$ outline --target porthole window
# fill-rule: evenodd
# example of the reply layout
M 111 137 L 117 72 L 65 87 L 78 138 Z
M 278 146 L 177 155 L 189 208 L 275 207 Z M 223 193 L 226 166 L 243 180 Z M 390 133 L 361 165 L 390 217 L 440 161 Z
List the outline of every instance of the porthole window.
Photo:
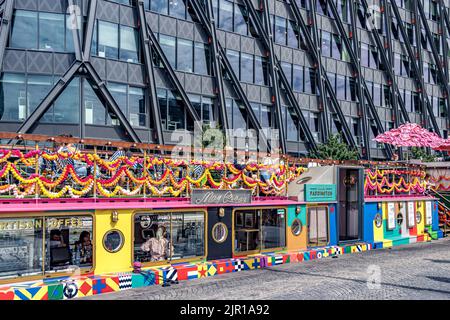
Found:
M 377 213 L 379 214 L 376 214 L 374 221 L 375 219 L 375 225 L 378 229 L 379 228 L 382 226 L 382 218 L 381 214 Z
M 113 253 L 120 251 L 124 244 L 124 237 L 122 233 L 118 230 L 111 230 L 106 233 L 103 238 L 103 245 L 106 251 Z
M 416 220 L 417 224 L 420 224 L 422 220 L 422 216 L 421 212 L 418 211 L 416 214 Z
M 400 227 L 402 225 L 403 221 L 403 216 L 400 212 L 397 216 L 397 223 Z
M 300 220 L 298 219 L 296 219 L 292 222 L 291 227 L 291 231 L 294 236 L 299 236 L 301 234 L 302 230 L 302 224 Z
M 212 229 L 212 236 L 214 241 L 219 244 L 225 242 L 228 236 L 228 230 L 227 226 L 223 223 L 218 223 L 214 225 Z

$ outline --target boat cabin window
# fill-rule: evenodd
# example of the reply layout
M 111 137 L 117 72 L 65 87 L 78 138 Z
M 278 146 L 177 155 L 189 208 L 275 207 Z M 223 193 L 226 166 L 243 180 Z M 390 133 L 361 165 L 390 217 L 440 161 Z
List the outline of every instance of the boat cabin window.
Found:
M 134 220 L 134 261 L 145 263 L 190 259 L 205 256 L 205 212 L 200 211 L 198 212 L 164 212 L 136 214 Z
M 56 216 L 40 217 L 14 218 L 0 218 L 0 280 L 6 280 L 19 277 L 40 276 L 44 274 L 75 272 L 81 268 L 90 270 L 93 265 L 93 216 Z
M 269 208 L 265 209 L 240 209 L 234 211 L 234 253 L 239 253 L 258 252 L 284 248 L 286 244 L 286 229 L 285 222 L 286 210 L 283 208 Z

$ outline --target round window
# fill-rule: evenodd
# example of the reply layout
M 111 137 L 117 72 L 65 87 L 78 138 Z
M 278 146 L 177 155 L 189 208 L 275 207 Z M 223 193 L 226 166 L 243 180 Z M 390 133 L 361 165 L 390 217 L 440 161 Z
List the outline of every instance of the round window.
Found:
M 296 219 L 292 222 L 291 227 L 291 231 L 294 236 L 299 236 L 301 234 L 302 230 L 302 224 L 300 220 L 298 219 Z
M 416 220 L 417 224 L 420 224 L 422 220 L 422 216 L 421 212 L 418 211 L 416 214 Z
M 215 224 L 212 229 L 212 234 L 213 240 L 217 243 L 221 243 L 225 242 L 228 236 L 228 230 L 227 226 L 223 223 L 220 222 Z
M 402 225 L 403 221 L 403 216 L 400 212 L 397 216 L 397 223 L 400 227 Z
M 103 240 L 103 245 L 105 249 L 106 250 L 111 253 L 115 253 L 119 251 L 123 247 L 124 243 L 124 237 L 122 233 L 118 230 L 110 230 L 104 235 Z
M 382 218 L 381 214 L 377 213 L 379 214 L 376 214 L 375 219 L 374 217 L 376 227 L 379 228 L 382 226 Z

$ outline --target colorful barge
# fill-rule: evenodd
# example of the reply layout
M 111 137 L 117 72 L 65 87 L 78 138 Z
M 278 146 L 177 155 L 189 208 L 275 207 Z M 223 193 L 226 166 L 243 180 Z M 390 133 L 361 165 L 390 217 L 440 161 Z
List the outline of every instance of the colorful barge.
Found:
M 307 168 L 286 158 L 283 163 L 272 166 L 253 164 L 244 165 L 197 162 L 178 162 L 144 154 L 143 157 L 122 154 L 114 160 L 104 160 L 97 151 L 82 154 L 41 151 L 37 149 L 32 151 L 0 150 L 0 191 L 4 196 L 0 201 L 0 299 L 23 300 L 67 299 L 157 284 L 168 285 L 179 281 L 288 263 L 299 262 L 347 253 L 352 253 L 442 238 L 438 223 L 438 200 L 426 193 L 425 174 L 421 168 L 397 166 L 385 169 L 345 164 Z M 67 164 L 58 175 L 46 171 L 45 162 L 73 159 L 90 167 L 85 176 L 80 176 L 79 164 Z

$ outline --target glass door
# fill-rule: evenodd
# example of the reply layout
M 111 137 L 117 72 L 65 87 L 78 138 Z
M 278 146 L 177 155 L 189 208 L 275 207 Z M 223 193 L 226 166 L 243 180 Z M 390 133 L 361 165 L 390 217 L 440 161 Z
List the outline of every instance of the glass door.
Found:
M 324 206 L 322 207 L 312 207 L 308 208 L 308 246 L 314 247 L 317 246 L 323 246 L 328 244 L 329 240 L 328 233 L 329 235 L 328 228 L 328 208 Z

